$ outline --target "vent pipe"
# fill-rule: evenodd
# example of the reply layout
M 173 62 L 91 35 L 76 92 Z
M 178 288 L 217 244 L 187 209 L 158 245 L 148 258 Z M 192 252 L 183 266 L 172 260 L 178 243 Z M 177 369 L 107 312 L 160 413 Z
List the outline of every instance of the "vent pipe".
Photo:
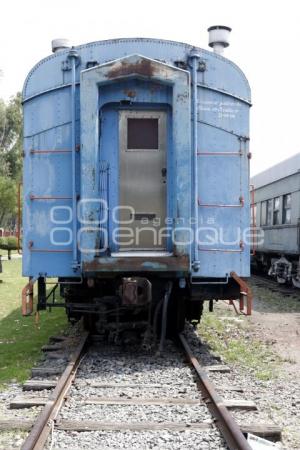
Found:
M 212 47 L 214 52 L 221 55 L 223 54 L 225 48 L 229 46 L 229 36 L 231 31 L 230 27 L 219 25 L 215 25 L 217 26 L 212 26 L 208 28 L 209 38 L 209 46 Z
M 59 39 L 55 39 L 51 41 L 52 51 L 54 53 L 70 48 L 71 48 L 71 44 L 69 40 L 68 39 L 60 38 Z

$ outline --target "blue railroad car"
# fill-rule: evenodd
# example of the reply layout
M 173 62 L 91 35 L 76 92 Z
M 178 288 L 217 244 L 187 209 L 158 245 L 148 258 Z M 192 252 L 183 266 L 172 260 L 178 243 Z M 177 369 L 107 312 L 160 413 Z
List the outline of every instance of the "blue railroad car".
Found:
M 24 157 L 23 274 L 31 280 L 23 291 L 24 313 L 32 312 L 32 285 L 38 283 L 38 309 L 43 309 L 51 302 L 46 293 L 47 282 L 54 277 L 58 279 L 68 316 L 73 321 L 84 315 L 87 327 L 99 330 L 112 330 L 117 336 L 128 326 L 142 329 L 145 324 L 150 335 L 155 319 L 168 317 L 168 329 L 182 330 L 185 319 L 199 321 L 204 300 L 238 298 L 242 283 L 240 277 L 249 277 L 250 258 L 249 225 L 249 129 L 250 87 L 243 73 L 233 62 L 218 54 L 228 43 L 229 28 L 217 26 L 210 29 L 210 44 L 216 51 L 208 51 L 183 43 L 156 39 L 132 38 L 101 41 L 69 48 L 63 40 L 54 41 L 54 53 L 41 61 L 31 70 L 25 82 L 23 93 L 24 115 Z
M 258 228 L 257 239 L 254 240 L 253 259 L 253 266 L 264 271 L 277 280 L 279 284 L 292 283 L 296 287 L 300 288 L 300 267 L 299 263 L 300 249 L 300 155 L 299 153 L 252 177 L 251 182 L 254 190 L 253 203 L 253 217 L 254 225 Z

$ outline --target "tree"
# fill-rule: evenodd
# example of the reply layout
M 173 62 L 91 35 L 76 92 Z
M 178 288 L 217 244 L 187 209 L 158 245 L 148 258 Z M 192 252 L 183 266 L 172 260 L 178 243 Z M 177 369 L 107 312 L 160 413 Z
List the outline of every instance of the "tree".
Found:
M 4 227 L 8 226 L 11 222 L 14 222 L 17 210 L 17 193 L 16 182 L 8 177 L 0 176 L 0 226 Z
M 17 93 L 14 97 L 11 98 L 7 106 L 4 101 L 0 99 L 0 175 L 8 177 L 18 181 L 21 179 L 22 157 L 22 116 L 21 93 Z
M 8 105 L 0 98 L 0 227 L 14 227 L 16 221 L 17 199 L 17 187 L 18 183 L 21 179 L 22 157 L 22 117 L 21 94 L 19 93 L 9 99 Z

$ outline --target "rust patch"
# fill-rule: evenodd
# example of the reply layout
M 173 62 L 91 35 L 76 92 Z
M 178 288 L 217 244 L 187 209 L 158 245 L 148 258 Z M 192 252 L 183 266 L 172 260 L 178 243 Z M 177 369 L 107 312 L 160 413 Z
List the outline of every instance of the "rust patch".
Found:
M 136 257 L 132 258 L 122 257 L 104 257 L 96 258 L 92 261 L 83 263 L 83 271 L 86 272 L 156 272 L 182 272 L 187 273 L 189 270 L 189 258 L 186 254 L 181 256 L 157 257 Z
M 122 61 L 119 66 L 112 68 L 107 74 L 107 78 L 112 79 L 129 75 L 133 74 L 137 74 L 148 77 L 152 77 L 154 73 L 155 69 L 151 61 L 147 60 L 142 60 L 135 63 L 128 64 L 126 61 Z
M 137 95 L 135 90 L 126 90 L 126 89 L 123 91 L 126 96 L 130 98 L 135 98 L 136 96 Z

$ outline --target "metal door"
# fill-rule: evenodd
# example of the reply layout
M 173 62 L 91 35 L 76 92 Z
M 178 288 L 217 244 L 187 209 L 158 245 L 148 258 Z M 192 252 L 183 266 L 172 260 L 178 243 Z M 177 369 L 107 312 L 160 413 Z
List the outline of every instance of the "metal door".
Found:
M 159 230 L 164 227 L 166 216 L 167 167 L 166 163 L 167 145 L 167 122 L 166 113 L 162 111 L 120 111 L 119 139 L 120 147 L 120 172 L 119 191 L 120 209 L 119 215 L 120 227 L 126 229 L 125 236 L 119 235 L 120 251 L 133 250 L 137 251 L 152 250 L 166 250 L 166 239 L 160 237 Z

